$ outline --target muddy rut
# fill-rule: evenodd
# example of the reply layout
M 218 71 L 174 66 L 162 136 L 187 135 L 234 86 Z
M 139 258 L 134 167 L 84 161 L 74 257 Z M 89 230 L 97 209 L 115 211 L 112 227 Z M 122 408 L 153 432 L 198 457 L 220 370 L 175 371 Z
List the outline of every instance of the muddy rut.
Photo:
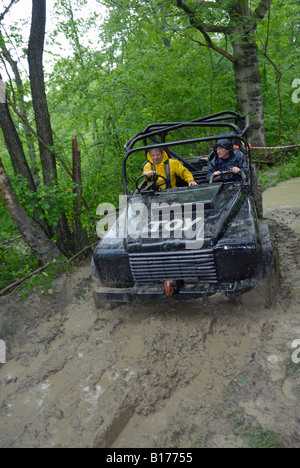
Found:
M 128 304 L 112 310 L 94 308 L 93 285 L 89 264 L 81 266 L 73 275 L 63 276 L 57 282 L 53 297 L 34 293 L 26 301 L 11 299 L 1 306 L 0 339 L 6 340 L 8 361 L 0 367 L 0 447 L 51 447 L 142 448 L 245 447 L 253 446 L 253 434 L 268 438 L 275 446 L 300 447 L 300 364 L 292 362 L 292 342 L 300 337 L 300 248 L 300 219 L 299 178 L 268 191 L 264 194 L 265 210 L 274 244 L 278 253 L 279 275 L 271 280 L 271 297 L 266 297 L 264 284 L 233 301 L 218 295 L 207 301 L 200 300 L 190 303 L 149 303 L 141 305 Z M 282 194 L 288 192 L 290 196 L 282 202 Z

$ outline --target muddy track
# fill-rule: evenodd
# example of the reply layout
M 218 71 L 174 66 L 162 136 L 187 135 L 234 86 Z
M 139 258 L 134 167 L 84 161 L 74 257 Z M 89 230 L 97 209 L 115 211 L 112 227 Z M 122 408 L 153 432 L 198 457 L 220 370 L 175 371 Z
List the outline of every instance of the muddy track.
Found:
M 0 447 L 88 447 L 131 448 L 249 447 L 253 443 L 252 432 L 273 437 L 273 443 L 290 447 L 300 447 L 299 421 L 300 376 L 299 365 L 292 363 L 292 342 L 300 336 L 300 311 L 299 234 L 294 229 L 300 222 L 300 205 L 267 211 L 272 240 L 278 252 L 280 270 L 278 281 L 272 281 L 271 307 L 266 308 L 265 285 L 232 301 L 218 295 L 205 302 L 201 300 L 190 303 L 149 303 L 141 305 L 127 304 L 116 309 L 96 310 L 93 300 L 93 286 L 89 265 L 83 265 L 73 275 L 60 278 L 52 298 L 33 293 L 26 301 L 11 300 L 1 307 L 0 338 L 7 342 L 7 363 L 0 368 Z

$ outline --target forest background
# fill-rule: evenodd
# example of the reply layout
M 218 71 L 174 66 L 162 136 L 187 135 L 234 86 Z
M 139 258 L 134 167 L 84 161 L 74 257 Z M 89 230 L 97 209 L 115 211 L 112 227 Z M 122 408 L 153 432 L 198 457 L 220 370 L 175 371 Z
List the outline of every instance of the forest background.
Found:
M 184 121 L 224 110 L 231 110 L 249 114 L 251 125 L 249 139 L 252 146 L 265 147 L 299 145 L 300 70 L 299 61 L 300 5 L 298 0 L 227 0 L 219 1 L 185 0 L 47 0 L 0 0 L 0 68 L 3 81 L 0 91 L 0 217 L 0 289 L 46 264 L 62 255 L 63 262 L 96 241 L 97 205 L 105 202 L 117 204 L 122 188 L 122 162 L 125 142 L 150 123 L 165 121 Z M 300 175 L 300 160 L 298 146 L 286 150 L 252 150 L 252 158 L 260 169 L 276 167 L 276 181 Z M 31 288 L 40 280 L 37 274 L 30 277 Z M 43 272 L 44 280 L 52 276 L 48 270 Z M 52 291 L 47 282 L 46 291 Z

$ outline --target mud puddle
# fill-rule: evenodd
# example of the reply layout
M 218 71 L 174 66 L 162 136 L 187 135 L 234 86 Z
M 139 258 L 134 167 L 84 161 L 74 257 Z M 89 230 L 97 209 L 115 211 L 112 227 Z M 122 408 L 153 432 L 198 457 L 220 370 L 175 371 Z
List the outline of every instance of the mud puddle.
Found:
M 300 337 L 300 263 L 298 223 L 300 218 L 300 203 L 295 179 L 291 184 L 295 190 L 282 205 L 273 206 L 271 188 L 264 193 L 265 215 L 268 219 L 273 241 L 279 250 L 281 287 L 273 288 L 271 308 L 265 308 L 263 284 L 255 290 L 232 301 L 218 295 L 205 302 L 126 305 L 113 310 L 96 310 L 93 300 L 93 286 L 89 265 L 82 265 L 74 275 L 59 278 L 52 298 L 33 293 L 26 301 L 13 299 L 1 306 L 0 338 L 7 343 L 7 364 L 0 366 L 0 447 L 84 447 L 135 448 L 248 447 L 253 445 L 252 433 L 269 438 L 275 446 L 300 447 L 300 364 L 292 363 L 292 342 Z M 288 188 L 286 183 L 278 187 L 277 200 L 282 200 Z

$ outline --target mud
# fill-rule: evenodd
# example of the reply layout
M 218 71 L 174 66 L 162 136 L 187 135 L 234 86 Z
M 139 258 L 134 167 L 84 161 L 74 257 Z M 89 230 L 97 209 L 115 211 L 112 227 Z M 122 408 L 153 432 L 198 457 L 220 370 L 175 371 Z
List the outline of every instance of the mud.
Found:
M 184 304 L 164 303 L 130 304 L 114 309 L 96 310 L 93 300 L 93 285 L 89 264 L 80 266 L 74 274 L 61 277 L 57 282 L 53 297 L 35 293 L 25 301 L 18 298 L 7 300 L 1 307 L 0 337 L 7 344 L 7 363 L 0 366 L 0 447 L 79 447 L 138 448 L 245 447 L 254 446 L 253 433 L 273 446 L 300 447 L 300 364 L 292 363 L 292 342 L 300 337 L 300 248 L 300 219 L 299 178 L 264 192 L 264 205 L 279 263 L 278 278 L 272 278 L 272 294 L 266 301 L 265 284 L 231 302 L 223 296 L 215 296 L 207 302 L 199 301 Z M 283 199 L 288 190 L 289 196 Z

